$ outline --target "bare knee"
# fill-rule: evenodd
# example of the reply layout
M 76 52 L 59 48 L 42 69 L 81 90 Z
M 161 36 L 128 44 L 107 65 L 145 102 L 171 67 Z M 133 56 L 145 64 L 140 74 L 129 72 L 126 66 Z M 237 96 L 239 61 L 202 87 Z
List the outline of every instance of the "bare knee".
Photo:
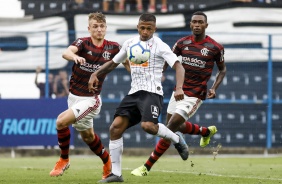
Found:
M 89 144 L 93 142 L 94 140 L 94 135 L 90 134 L 92 135 L 83 136 L 82 139 L 86 144 Z
M 67 127 L 75 122 L 75 117 L 71 109 L 69 109 L 63 112 L 57 117 L 56 123 L 56 127 L 59 131 L 60 130 Z
M 59 115 L 56 121 L 56 126 L 57 130 L 60 130 L 66 128 L 68 125 L 67 124 L 63 119 L 63 117 L 62 119 Z
M 84 131 L 81 131 L 80 134 L 83 141 L 87 144 L 88 144 L 92 143 L 95 139 L 94 129 L 90 128 L 92 129 L 88 129 Z
M 127 117 L 118 116 L 118 118 L 117 116 L 112 124 L 111 123 L 110 130 L 110 139 L 112 140 L 116 140 L 122 137 L 122 136 L 124 132 L 127 128 L 129 124 L 129 121 Z
M 115 140 L 121 138 L 125 129 L 121 128 L 123 127 L 117 126 L 113 123 L 110 127 L 110 136 L 111 140 Z

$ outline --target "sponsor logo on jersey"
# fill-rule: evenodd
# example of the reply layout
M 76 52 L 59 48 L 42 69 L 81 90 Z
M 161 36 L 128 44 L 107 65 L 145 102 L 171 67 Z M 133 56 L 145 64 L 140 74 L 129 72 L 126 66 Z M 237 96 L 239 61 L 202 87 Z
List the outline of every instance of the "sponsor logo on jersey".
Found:
M 147 62 L 140 64 L 136 64 L 132 62 L 130 62 L 130 66 L 133 67 L 148 67 L 149 66 L 149 62 L 147 60 Z
M 94 72 L 97 70 L 102 66 L 98 64 L 95 64 L 85 63 L 81 65 L 80 64 L 80 69 L 85 70 L 83 71 Z
M 183 63 L 188 65 L 197 67 L 201 68 L 205 68 L 206 62 L 198 59 L 196 58 L 186 57 L 182 57 L 182 61 Z

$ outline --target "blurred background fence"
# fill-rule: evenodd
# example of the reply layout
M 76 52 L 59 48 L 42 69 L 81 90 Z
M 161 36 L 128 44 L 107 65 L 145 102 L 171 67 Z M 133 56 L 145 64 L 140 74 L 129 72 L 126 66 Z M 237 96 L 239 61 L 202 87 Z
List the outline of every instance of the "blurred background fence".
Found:
M 221 144 L 225 147 L 256 147 L 269 148 L 282 147 L 282 65 L 281 44 L 282 34 L 222 33 L 213 33 L 209 35 L 225 46 L 225 57 L 227 68 L 227 75 L 218 90 L 216 99 L 206 100 L 197 113 L 189 121 L 205 126 L 216 125 L 219 131 L 214 137 L 211 145 Z M 67 47 L 69 37 L 76 38 L 79 34 L 87 36 L 87 32 L 78 33 L 74 31 L 58 32 L 54 31 L 48 32 L 16 32 L 2 31 L 0 34 L 1 38 L 0 46 L 1 50 L 0 57 L 0 91 L 1 95 L 0 106 L 0 147 L 35 146 L 44 147 L 57 145 L 55 123 L 57 115 L 67 107 L 66 97 L 46 96 L 40 99 L 39 90 L 34 83 L 35 77 L 35 69 L 38 65 L 44 69 L 39 75 L 39 80 L 44 83 L 48 80 L 48 73 L 57 74 L 60 69 L 65 69 L 70 76 L 72 63 L 65 61 L 61 58 L 62 50 Z M 131 75 L 122 68 L 117 68 L 106 77 L 102 94 L 103 104 L 101 112 L 94 120 L 95 131 L 99 134 L 104 144 L 108 146 L 109 136 L 109 127 L 112 121 L 115 109 L 121 100 L 128 92 L 130 88 Z M 127 131 L 124 135 L 125 147 L 152 147 L 155 143 L 156 137 L 145 133 L 139 125 Z M 191 33 L 187 32 L 166 32 L 156 33 L 171 47 L 180 38 Z M 165 86 L 165 97 L 164 101 L 167 105 L 175 77 L 173 70 L 168 70 L 165 75 L 169 84 Z M 76 131 L 72 131 L 72 146 L 81 147 L 85 146 Z M 199 146 L 199 136 L 186 135 L 186 140 L 190 146 Z M 137 32 L 125 32 L 120 35 L 129 37 Z M 216 67 L 208 86 L 215 81 Z M 164 122 L 165 108 L 160 121 Z

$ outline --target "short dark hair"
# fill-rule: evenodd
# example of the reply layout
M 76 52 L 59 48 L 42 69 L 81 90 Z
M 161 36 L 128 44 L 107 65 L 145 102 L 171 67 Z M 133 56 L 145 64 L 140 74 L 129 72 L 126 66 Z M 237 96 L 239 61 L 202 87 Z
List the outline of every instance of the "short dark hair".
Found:
M 205 17 L 207 23 L 207 15 L 204 13 L 200 11 L 198 11 L 194 13 L 193 12 L 192 16 L 197 15 L 201 15 Z
M 146 22 L 151 21 L 156 22 L 156 18 L 153 14 L 147 13 L 145 13 L 141 15 L 139 19 L 139 21 L 145 21 Z

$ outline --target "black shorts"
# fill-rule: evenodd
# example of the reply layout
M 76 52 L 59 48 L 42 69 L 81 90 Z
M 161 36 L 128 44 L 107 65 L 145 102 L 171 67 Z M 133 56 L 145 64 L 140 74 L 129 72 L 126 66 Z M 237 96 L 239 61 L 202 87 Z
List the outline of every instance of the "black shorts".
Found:
M 145 91 L 139 91 L 135 93 L 130 95 L 126 95 L 117 108 L 115 113 L 114 118 L 118 116 L 125 116 L 129 118 L 129 126 L 128 128 L 137 124 L 140 122 L 148 122 L 146 121 L 152 122 L 156 124 L 159 122 L 158 119 L 162 110 L 163 102 L 163 96 L 153 93 Z

